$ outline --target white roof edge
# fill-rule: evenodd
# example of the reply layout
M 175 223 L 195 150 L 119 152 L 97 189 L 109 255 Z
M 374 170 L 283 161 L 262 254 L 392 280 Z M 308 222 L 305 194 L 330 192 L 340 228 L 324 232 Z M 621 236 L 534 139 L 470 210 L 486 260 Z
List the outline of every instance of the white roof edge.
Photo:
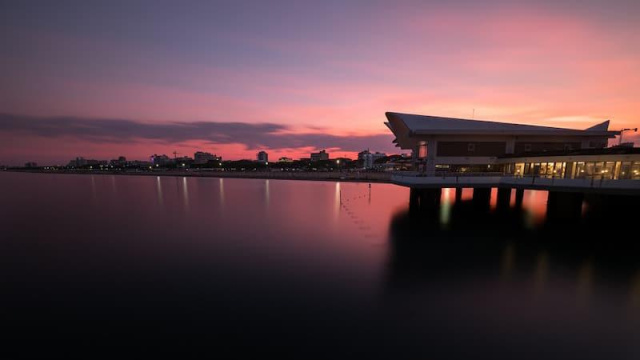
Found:
M 386 112 L 385 114 L 389 122 L 389 126 L 392 131 L 394 129 L 390 126 L 394 119 L 401 120 L 410 132 L 418 134 L 431 133 L 435 134 L 440 133 L 458 133 L 467 132 L 470 134 L 522 133 L 522 135 L 536 135 L 535 132 L 545 136 L 551 133 L 557 133 L 561 132 L 568 135 L 599 136 L 613 136 L 620 133 L 617 131 L 608 131 L 609 120 L 586 129 L 573 129 L 552 127 L 535 125 L 510 123 L 484 120 L 477 120 L 437 116 L 409 114 L 394 112 Z

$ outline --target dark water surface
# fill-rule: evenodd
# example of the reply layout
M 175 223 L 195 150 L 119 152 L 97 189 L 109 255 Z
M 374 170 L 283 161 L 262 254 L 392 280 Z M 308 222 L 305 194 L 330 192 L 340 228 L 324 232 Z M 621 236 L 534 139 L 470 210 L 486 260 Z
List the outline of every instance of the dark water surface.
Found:
M 0 173 L 0 315 L 4 358 L 83 353 L 88 359 L 109 353 L 170 354 L 230 358 L 249 354 L 332 358 L 377 357 L 418 358 L 525 358 L 640 359 L 640 265 L 637 216 L 615 204 L 594 201 L 585 203 L 581 220 L 556 220 L 546 217 L 546 192 L 525 192 L 524 209 L 496 209 L 495 190 L 489 204 L 479 206 L 472 201 L 470 188 L 456 204 L 454 190 L 444 190 L 438 212 L 409 211 L 409 189 L 385 184 L 347 183 L 272 180 Z

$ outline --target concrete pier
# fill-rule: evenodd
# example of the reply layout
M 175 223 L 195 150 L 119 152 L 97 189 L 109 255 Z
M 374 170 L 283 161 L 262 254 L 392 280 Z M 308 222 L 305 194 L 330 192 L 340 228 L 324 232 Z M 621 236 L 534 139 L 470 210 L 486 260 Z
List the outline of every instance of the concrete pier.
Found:
M 442 189 L 416 189 L 412 188 L 410 191 L 410 206 L 412 210 L 419 210 L 423 212 L 430 212 L 434 211 L 437 212 L 439 206 L 442 193 Z
M 515 197 L 515 208 L 517 209 L 521 209 L 523 204 L 524 192 L 525 190 L 521 188 L 517 189 L 516 188 Z
M 510 204 L 512 188 L 498 188 L 497 193 L 497 209 L 502 211 L 508 209 Z

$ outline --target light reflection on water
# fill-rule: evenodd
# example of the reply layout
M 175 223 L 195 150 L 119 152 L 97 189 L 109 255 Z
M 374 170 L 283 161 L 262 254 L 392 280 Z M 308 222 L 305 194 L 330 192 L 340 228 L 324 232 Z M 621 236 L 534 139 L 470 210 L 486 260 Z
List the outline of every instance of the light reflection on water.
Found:
M 492 191 L 485 207 L 473 202 L 473 189 L 464 189 L 458 199 L 456 189 L 443 189 L 437 210 L 410 210 L 408 189 L 386 184 L 202 178 L 114 177 L 1 173 L 0 178 L 0 227 L 3 231 L 0 252 L 4 309 L 2 320 L 16 338 L 29 337 L 63 346 L 62 338 L 86 338 L 99 345 L 144 338 L 205 339 L 219 349 L 235 348 L 242 343 L 299 355 L 322 338 L 319 354 L 331 354 L 344 345 L 361 354 L 394 356 L 411 355 L 455 357 L 553 357 L 559 352 L 582 358 L 634 358 L 638 353 L 640 302 L 640 267 L 636 258 L 638 245 L 612 231 L 613 223 L 629 223 L 624 212 L 602 211 L 596 200 L 583 207 L 583 218 L 558 221 L 548 218 L 546 192 L 525 191 L 522 210 L 516 208 L 513 192 L 506 211 L 497 205 L 497 191 Z M 613 357 L 608 351 L 613 347 L 620 350 Z

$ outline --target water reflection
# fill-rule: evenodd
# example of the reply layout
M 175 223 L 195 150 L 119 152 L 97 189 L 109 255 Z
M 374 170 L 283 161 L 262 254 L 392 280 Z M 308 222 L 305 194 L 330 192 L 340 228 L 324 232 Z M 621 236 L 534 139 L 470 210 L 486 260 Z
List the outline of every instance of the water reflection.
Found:
M 270 190 L 269 181 L 267 178 L 265 181 L 264 179 L 265 193 L 265 205 L 268 209 L 270 202 Z
M 224 207 L 225 195 L 224 184 L 224 180 L 225 179 L 221 178 L 218 180 L 219 186 L 219 202 L 221 207 Z
M 533 271 L 534 285 L 534 294 L 539 295 L 544 291 L 549 275 L 549 264 L 548 255 L 546 251 L 542 251 L 536 255 L 535 268 Z
M 184 209 L 188 211 L 189 209 L 189 192 L 187 179 L 188 178 L 184 177 L 182 179 L 182 192 L 184 207 Z
M 501 276 L 502 280 L 510 280 L 513 272 L 515 271 L 516 258 L 515 247 L 513 243 L 507 243 L 505 246 L 502 257 Z
M 96 184 L 96 180 L 94 175 L 92 175 L 90 176 L 91 188 L 91 192 L 92 198 L 94 201 L 97 200 L 97 193 Z
M 341 182 L 337 182 L 336 181 L 335 186 L 333 205 L 333 217 L 334 223 L 338 221 L 342 204 Z
M 577 280 L 577 302 L 579 306 L 584 307 L 588 306 L 590 301 L 591 296 L 593 291 L 594 272 L 593 265 L 590 259 L 585 259 L 578 269 Z
M 534 295 L 536 299 L 566 298 L 573 292 L 573 305 L 584 308 L 597 291 L 616 283 L 615 288 L 628 289 L 634 304 L 640 296 L 638 273 L 640 266 L 635 255 L 640 248 L 638 243 L 619 233 L 612 231 L 614 224 L 632 223 L 634 214 L 624 204 L 630 204 L 624 197 L 587 196 L 585 200 L 589 211 L 581 218 L 557 219 L 547 213 L 546 193 L 527 191 L 522 209 L 512 208 L 506 212 L 496 211 L 479 211 L 473 200 L 452 201 L 446 188 L 435 210 L 426 210 L 414 207 L 397 212 L 391 222 L 387 285 L 388 294 L 400 293 L 415 286 L 428 286 L 439 279 L 453 286 L 459 281 L 466 281 L 470 277 L 493 284 L 486 290 L 488 296 L 499 280 L 519 286 L 530 283 L 529 291 L 517 290 L 515 294 Z M 495 292 L 495 301 L 508 301 Z
M 161 205 L 163 205 L 163 195 L 161 182 L 161 178 L 159 175 L 156 179 L 156 187 L 158 204 Z
M 112 191 L 113 194 L 115 194 L 117 193 L 116 180 L 114 175 L 110 176 Z
M 449 223 L 451 212 L 451 207 L 454 202 L 451 195 L 452 192 L 455 192 L 455 189 L 445 188 L 442 192 L 442 199 L 440 215 L 440 221 L 443 226 L 447 226 Z
M 637 213 L 624 208 L 625 201 L 587 196 L 585 211 L 563 219 L 561 211 L 548 211 L 549 204 L 562 205 L 558 198 L 541 192 L 525 192 L 521 206 L 507 192 L 444 189 L 438 197 L 425 198 L 425 206 L 411 206 L 409 190 L 394 185 L 246 179 L 172 178 L 116 176 L 117 193 L 87 202 L 93 196 L 112 192 L 107 177 L 13 174 L 0 174 L 0 228 L 3 232 L 0 244 L 4 325 L 12 329 L 11 336 L 68 345 L 63 339 L 91 339 L 103 348 L 126 341 L 137 344 L 150 338 L 236 351 L 250 345 L 265 353 L 283 349 L 303 359 L 311 348 L 330 359 L 346 346 L 349 354 L 394 358 L 556 358 L 559 353 L 580 358 L 611 358 L 611 349 L 618 349 L 618 358 L 634 358 L 640 349 L 640 270 L 637 257 L 640 247 L 627 230 L 637 223 Z

